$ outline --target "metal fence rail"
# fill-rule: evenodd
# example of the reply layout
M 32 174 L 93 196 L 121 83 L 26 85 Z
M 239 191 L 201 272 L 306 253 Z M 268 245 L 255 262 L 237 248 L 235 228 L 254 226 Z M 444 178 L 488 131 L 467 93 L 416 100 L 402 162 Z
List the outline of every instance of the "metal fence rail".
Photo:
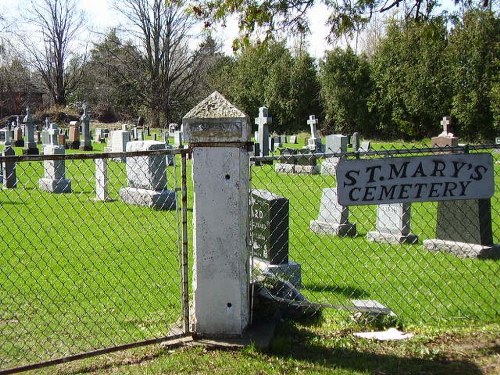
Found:
M 185 240 L 186 220 L 182 218 L 181 207 L 186 201 L 185 177 L 180 176 L 185 169 L 186 150 L 164 150 L 160 151 L 106 154 L 80 154 L 1 157 L 4 170 L 15 164 L 15 179 L 4 175 L 0 203 L 0 371 L 26 369 L 102 353 L 148 343 L 183 333 L 182 326 L 187 327 L 187 295 L 183 295 L 182 278 L 187 279 L 187 262 Z M 126 157 L 132 164 L 122 162 Z M 157 194 L 161 189 L 167 193 Z
M 279 302 L 314 312 L 323 307 L 325 315 L 349 320 L 355 311 L 392 311 L 400 323 L 436 325 L 445 322 L 449 325 L 460 324 L 465 321 L 498 322 L 500 297 L 498 275 L 500 271 L 500 248 L 493 246 L 493 252 L 488 253 L 487 259 L 468 257 L 471 253 L 454 254 L 444 251 L 431 251 L 424 247 L 424 240 L 436 239 L 438 227 L 444 225 L 472 235 L 479 234 L 477 204 L 460 201 L 444 214 L 437 202 L 422 202 L 400 205 L 379 212 L 376 205 L 350 205 L 347 210 L 338 205 L 332 188 L 336 187 L 336 176 L 320 174 L 324 163 L 336 163 L 339 158 L 372 160 L 376 158 L 408 157 L 449 153 L 487 153 L 493 155 L 495 192 L 491 200 L 491 227 L 493 244 L 500 244 L 500 171 L 498 145 L 445 149 L 384 149 L 366 152 L 338 153 L 252 157 L 251 232 L 254 277 L 269 296 Z M 387 227 L 387 233 L 406 225 L 407 232 L 404 240 L 394 232 L 380 239 L 381 225 Z M 340 223 L 336 234 L 329 222 Z M 487 210 L 479 209 L 481 218 L 487 216 Z

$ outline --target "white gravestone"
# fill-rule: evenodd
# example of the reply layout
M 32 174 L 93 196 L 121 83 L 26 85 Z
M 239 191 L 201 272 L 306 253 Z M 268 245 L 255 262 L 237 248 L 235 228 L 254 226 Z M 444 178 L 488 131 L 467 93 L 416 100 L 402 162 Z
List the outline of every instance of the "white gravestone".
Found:
M 337 200 L 337 188 L 327 188 L 323 189 L 318 219 L 316 220 L 311 220 L 310 225 L 311 232 L 312 231 L 319 234 L 325 234 L 343 236 L 349 236 L 353 237 L 357 235 L 356 228 L 356 224 L 350 223 L 348 219 L 349 215 L 349 211 L 348 207 L 340 205 Z
M 67 193 L 71 192 L 71 181 L 65 178 L 65 160 L 44 160 L 44 178 L 39 179 L 39 185 L 41 190 L 53 193 Z M 54 124 L 50 124 L 48 131 L 49 138 L 51 143 L 43 147 L 43 151 L 44 155 L 65 155 L 65 147 L 57 145 L 58 127 Z
M 119 194 L 122 200 L 127 203 L 137 205 L 150 207 L 160 210 L 172 210 L 176 208 L 176 193 L 166 188 L 167 181 L 166 172 L 166 160 L 165 155 L 154 155 L 150 156 L 128 156 L 126 162 L 126 166 L 128 186 L 119 190 Z M 142 151 L 165 150 L 165 143 L 156 141 L 133 141 L 127 143 L 127 152 Z
M 418 242 L 418 237 L 411 233 L 410 222 L 411 224 L 411 203 L 395 203 L 391 204 L 382 204 L 377 207 L 377 214 L 376 231 L 371 231 L 367 233 L 367 239 L 374 242 L 397 243 L 409 243 L 414 244 Z
M 110 200 L 108 190 L 108 174 L 107 170 L 108 166 L 107 165 L 108 159 L 95 159 L 95 164 L 96 170 L 95 168 L 96 186 L 96 196 L 95 201 L 106 201 Z
M 326 136 L 326 153 L 343 153 L 347 152 L 348 144 L 348 137 L 344 135 L 340 134 L 335 134 Z M 321 175 L 336 175 L 336 169 L 341 157 L 333 156 L 324 160 L 321 166 Z
M 194 331 L 200 335 L 237 336 L 241 335 L 249 322 L 250 307 L 249 300 L 249 250 L 247 244 L 249 224 L 249 165 L 248 146 L 251 136 L 251 128 L 248 116 L 236 108 L 216 91 L 185 115 L 183 122 L 186 140 L 192 149 L 194 193 L 193 231 L 194 241 L 194 273 L 193 278 L 194 306 Z
M 322 152 L 322 147 L 321 140 L 318 135 L 317 133 L 317 129 L 318 119 L 314 116 L 316 115 L 310 115 L 308 121 L 307 119 L 307 124 L 310 125 L 311 136 L 308 141 L 308 145 L 307 147 L 312 151 L 318 152 Z
M 123 130 L 117 130 L 112 132 L 111 139 L 111 152 L 125 152 L 127 147 L 127 143 L 130 142 L 130 132 Z M 125 161 L 125 157 L 121 157 L 121 158 L 116 159 L 123 162 Z

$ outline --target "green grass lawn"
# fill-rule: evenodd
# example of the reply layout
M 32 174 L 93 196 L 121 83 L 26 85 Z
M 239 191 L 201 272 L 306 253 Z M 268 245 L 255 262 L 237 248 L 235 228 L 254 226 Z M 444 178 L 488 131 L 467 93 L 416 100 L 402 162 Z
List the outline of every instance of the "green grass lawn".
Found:
M 66 177 L 72 180 L 73 193 L 58 195 L 42 192 L 38 188 L 38 179 L 44 174 L 41 162 L 24 162 L 17 165 L 18 189 L 0 191 L 0 302 L 0 369 L 108 346 L 167 335 L 172 325 L 181 315 L 180 270 L 178 256 L 179 212 L 154 210 L 125 204 L 119 200 L 118 190 L 126 184 L 125 163 L 109 162 L 109 189 L 112 202 L 94 202 L 94 160 L 68 160 Z M 499 322 L 499 261 L 462 259 L 443 253 L 431 253 L 423 249 L 420 241 L 435 236 L 436 203 L 418 203 L 412 205 L 412 232 L 419 236 L 419 243 L 414 245 L 389 245 L 367 242 L 365 234 L 375 227 L 376 206 L 352 207 L 350 221 L 357 224 L 358 237 L 342 238 L 318 235 L 309 230 L 309 221 L 318 217 L 321 189 L 335 186 L 335 178 L 330 176 L 276 174 L 272 166 L 252 167 L 252 188 L 265 189 L 290 199 L 290 258 L 302 265 L 302 293 L 313 302 L 350 305 L 350 299 L 374 299 L 391 308 L 397 315 L 399 323 L 405 327 L 417 326 L 449 330 L 469 325 L 482 326 Z M 321 337 L 327 337 L 325 348 L 330 346 L 330 334 L 349 322 L 350 313 L 326 308 L 320 324 L 313 329 Z M 494 242 L 500 243 L 500 199 L 497 191 L 492 200 Z M 295 360 L 283 359 L 283 363 L 275 358 L 269 360 L 282 374 L 301 364 Z M 168 189 L 180 187 L 180 167 L 168 167 Z M 250 351 L 244 365 L 258 373 L 261 356 Z M 191 234 L 192 189 L 190 167 L 188 173 L 188 226 Z M 403 145 L 395 143 L 372 143 L 377 150 Z M 280 344 L 274 350 L 287 358 L 293 348 L 280 349 Z M 500 167 L 495 165 L 496 187 L 500 182 Z M 222 354 L 213 361 L 232 363 Z M 94 144 L 95 153 L 102 151 L 104 144 Z M 231 360 L 242 361 L 241 353 Z

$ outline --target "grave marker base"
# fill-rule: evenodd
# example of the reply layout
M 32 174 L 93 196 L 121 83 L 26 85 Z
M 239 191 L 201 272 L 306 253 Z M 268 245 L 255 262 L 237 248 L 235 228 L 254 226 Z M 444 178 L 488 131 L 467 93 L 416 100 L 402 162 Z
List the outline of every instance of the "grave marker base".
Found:
M 288 281 L 292 284 L 297 288 L 301 288 L 301 265 L 295 262 L 291 261 L 287 263 L 281 264 L 272 264 L 268 261 L 255 257 L 253 257 L 253 267 L 258 270 L 262 272 L 268 272 L 284 280 Z
M 418 236 L 411 234 L 406 235 L 400 234 L 387 233 L 375 231 L 367 232 L 367 240 L 372 242 L 393 244 L 404 243 L 414 244 L 418 243 Z
M 120 189 L 119 193 L 120 197 L 125 203 L 153 208 L 159 210 L 176 210 L 176 195 L 174 191 L 166 190 L 157 191 L 138 188 L 125 187 Z
M 36 148 L 31 148 L 23 149 L 22 152 L 23 155 L 39 155 L 40 153 L 39 149 L 35 147 Z
M 450 253 L 460 258 L 469 258 L 492 259 L 500 259 L 500 245 L 494 245 L 490 246 L 453 241 L 435 239 L 423 240 L 423 245 L 425 249 L 435 252 L 445 252 Z
M 24 147 L 25 143 L 24 144 L 24 140 L 16 140 L 18 141 L 14 141 L 13 144 L 14 147 Z
M 356 228 L 356 224 L 351 223 L 337 224 L 330 223 L 317 220 L 311 220 L 310 225 L 310 230 L 318 234 L 335 235 L 340 236 L 344 236 L 355 237 L 357 234 Z
M 46 178 L 41 178 L 39 181 L 40 190 L 57 194 L 62 193 L 71 193 L 71 181 L 68 179 L 60 179 L 58 180 Z

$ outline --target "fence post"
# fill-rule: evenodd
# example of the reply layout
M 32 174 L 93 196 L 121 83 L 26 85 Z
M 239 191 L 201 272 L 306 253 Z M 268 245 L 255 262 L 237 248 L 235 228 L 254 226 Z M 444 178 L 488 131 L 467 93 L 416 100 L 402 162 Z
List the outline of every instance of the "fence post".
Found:
M 248 117 L 225 99 L 221 94 L 214 92 L 190 111 L 183 119 L 185 138 L 192 150 L 194 201 L 193 228 L 194 264 L 193 286 L 194 298 L 194 321 L 193 331 L 201 336 L 216 335 L 229 336 L 242 334 L 249 321 L 249 253 L 247 245 L 248 241 L 249 163 L 248 149 L 251 129 Z

